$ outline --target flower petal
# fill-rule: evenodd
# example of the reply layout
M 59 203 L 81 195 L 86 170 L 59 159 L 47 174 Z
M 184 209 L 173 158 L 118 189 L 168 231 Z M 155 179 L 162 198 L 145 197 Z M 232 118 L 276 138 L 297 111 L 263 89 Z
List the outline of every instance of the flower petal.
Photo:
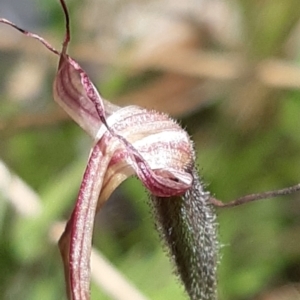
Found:
M 105 149 L 102 149 L 98 144 L 92 150 L 80 189 L 76 204 L 71 217 L 59 242 L 60 250 L 64 261 L 66 281 L 68 285 L 67 289 L 68 291 L 69 299 L 76 300 L 85 300 L 89 299 L 90 271 L 90 259 L 92 239 L 93 227 L 96 208 L 105 172 L 109 161 L 109 157 L 105 156 Z
M 76 204 L 70 219 L 60 240 L 59 245 L 64 264 L 68 295 L 71 300 L 89 300 L 90 270 L 90 258 L 94 220 L 96 212 L 103 204 L 111 193 L 107 193 L 105 198 L 102 196 L 99 201 L 99 196 L 104 184 L 106 184 L 107 191 L 112 192 L 116 186 L 110 187 L 110 181 L 104 180 L 108 175 L 108 168 L 114 158 L 118 153 L 120 146 L 120 141 L 116 138 L 105 128 L 103 135 L 100 140 L 96 143 L 91 152 L 87 167 L 85 171 L 77 199 Z M 121 162 L 120 166 L 131 170 L 127 163 Z M 114 177 L 116 180 L 120 174 L 118 169 L 115 169 Z M 133 173 L 121 175 L 123 180 Z
M 87 74 L 78 63 L 66 54 L 68 42 L 69 40 L 66 38 L 60 58 L 58 70 L 53 85 L 53 91 L 54 99 L 73 119 L 79 125 L 94 139 L 102 123 L 107 126 L 106 118 L 119 109 L 119 107 L 102 98 Z
M 194 154 L 191 141 L 185 131 L 176 123 L 166 115 L 134 106 L 130 106 L 119 110 L 106 120 L 113 138 L 119 139 L 120 145 L 119 150 L 115 153 L 110 164 L 110 168 L 114 164 L 124 164 L 122 168 L 114 166 L 118 172 L 126 170 L 126 176 L 121 177 L 123 181 L 133 171 L 128 167 L 131 167 L 149 191 L 155 195 L 165 197 L 177 195 L 181 195 L 192 186 L 192 176 L 186 170 L 193 160 Z M 97 139 L 101 138 L 106 129 L 102 126 L 97 135 Z M 114 178 L 111 172 L 108 178 Z M 121 180 L 120 173 L 119 176 L 118 182 Z

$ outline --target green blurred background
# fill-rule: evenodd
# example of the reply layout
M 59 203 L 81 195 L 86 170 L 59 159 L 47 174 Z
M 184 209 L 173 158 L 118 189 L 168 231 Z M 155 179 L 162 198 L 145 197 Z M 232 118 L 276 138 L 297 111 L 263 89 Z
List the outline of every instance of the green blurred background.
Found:
M 226 201 L 251 193 L 286 187 L 300 182 L 300 65 L 300 0 L 188 0 L 182 1 L 104 0 L 70 1 L 68 3 L 71 17 L 72 41 L 69 53 L 86 69 L 104 97 L 119 105 L 136 104 L 165 112 L 178 119 L 194 139 L 200 173 L 210 192 L 219 199 Z M 0 299 L 44 300 L 65 299 L 63 271 L 57 246 L 51 242 L 56 222 L 66 220 L 71 213 L 92 142 L 86 134 L 61 111 L 53 101 L 51 92 L 58 59 L 36 42 L 1 24 L 0 33 L 0 158 L 12 172 L 24 180 L 40 196 L 41 212 L 24 217 L 17 207 L 29 200 L 20 192 L 14 197 L 22 203 L 14 202 L 6 190 L 10 189 L 6 176 L 0 176 Z M 300 193 L 290 196 L 248 204 L 241 207 L 218 210 L 220 239 L 222 245 L 219 269 L 219 300 L 287 300 L 300 299 Z M 147 204 L 147 193 L 137 180 L 133 179 L 124 183 L 112 196 L 97 217 L 94 236 L 94 246 L 149 299 L 187 299 L 173 272 L 173 268 L 166 256 L 153 224 L 152 214 Z M 57 49 L 61 45 L 64 21 L 58 1 L 35 0 L 17 1 L 1 0 L 0 5 L 1 17 L 11 18 L 15 22 L 46 37 Z M 104 292 L 98 284 L 92 283 L 92 299 L 116 299 Z

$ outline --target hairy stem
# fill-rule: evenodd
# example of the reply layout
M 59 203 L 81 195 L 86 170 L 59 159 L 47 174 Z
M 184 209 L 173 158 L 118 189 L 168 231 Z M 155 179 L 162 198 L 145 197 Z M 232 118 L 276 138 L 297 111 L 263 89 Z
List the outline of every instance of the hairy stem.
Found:
M 216 217 L 213 207 L 209 200 L 209 194 L 205 192 L 195 169 L 190 172 L 193 176 L 193 186 L 181 197 L 171 197 L 167 198 L 152 196 L 152 203 L 157 221 L 157 227 L 166 243 L 169 249 L 170 256 L 174 261 L 178 273 L 184 284 L 186 290 L 192 300 L 213 300 L 217 299 L 216 290 L 216 274 L 218 258 L 218 249 Z

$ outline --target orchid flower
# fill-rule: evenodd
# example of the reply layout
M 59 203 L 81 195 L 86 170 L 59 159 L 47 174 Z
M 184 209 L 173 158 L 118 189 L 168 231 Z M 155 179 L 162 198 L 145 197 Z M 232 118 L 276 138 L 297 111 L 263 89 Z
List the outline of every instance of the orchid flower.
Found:
M 102 98 L 86 73 L 75 60 L 66 53 L 70 39 L 69 16 L 64 0 L 60 0 L 66 20 L 66 30 L 62 50 L 58 51 L 40 36 L 22 29 L 6 19 L 0 19 L 0 22 L 10 25 L 27 36 L 37 39 L 49 50 L 59 56 L 58 68 L 53 87 L 54 99 L 91 137 L 94 141 L 74 209 L 59 242 L 60 249 L 64 264 L 68 300 L 90 300 L 90 258 L 94 220 L 96 214 L 118 185 L 130 176 L 135 175 L 139 178 L 149 193 L 158 229 L 168 249 L 171 258 L 190 298 L 194 300 L 216 300 L 216 272 L 218 245 L 216 234 L 216 218 L 210 199 L 209 193 L 205 191 L 195 168 L 195 155 L 192 142 L 188 134 L 173 120 L 167 115 L 135 106 L 119 107 Z

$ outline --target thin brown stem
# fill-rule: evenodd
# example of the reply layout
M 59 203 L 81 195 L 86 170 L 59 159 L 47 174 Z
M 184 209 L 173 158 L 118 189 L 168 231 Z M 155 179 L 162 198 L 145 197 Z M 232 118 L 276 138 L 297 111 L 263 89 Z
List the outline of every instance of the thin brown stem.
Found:
M 64 0 L 60 0 L 61 6 L 62 6 L 65 17 L 65 35 L 63 43 L 63 48 L 62 53 L 66 53 L 68 45 L 70 41 L 70 23 L 68 10 L 66 4 Z
M 225 203 L 213 197 L 210 197 L 210 201 L 214 206 L 222 208 L 233 207 L 255 201 L 260 200 L 278 197 L 279 196 L 288 195 L 300 191 L 300 183 L 293 186 L 278 190 L 264 192 L 262 193 L 251 194 L 244 196 L 238 198 L 229 202 Z
M 33 38 L 37 40 L 42 43 L 45 47 L 55 54 L 60 55 L 60 52 L 57 50 L 48 42 L 40 36 L 31 32 L 28 31 L 21 28 L 15 24 L 6 19 L 2 18 L 0 18 L 0 23 L 6 24 L 14 28 L 26 36 Z

